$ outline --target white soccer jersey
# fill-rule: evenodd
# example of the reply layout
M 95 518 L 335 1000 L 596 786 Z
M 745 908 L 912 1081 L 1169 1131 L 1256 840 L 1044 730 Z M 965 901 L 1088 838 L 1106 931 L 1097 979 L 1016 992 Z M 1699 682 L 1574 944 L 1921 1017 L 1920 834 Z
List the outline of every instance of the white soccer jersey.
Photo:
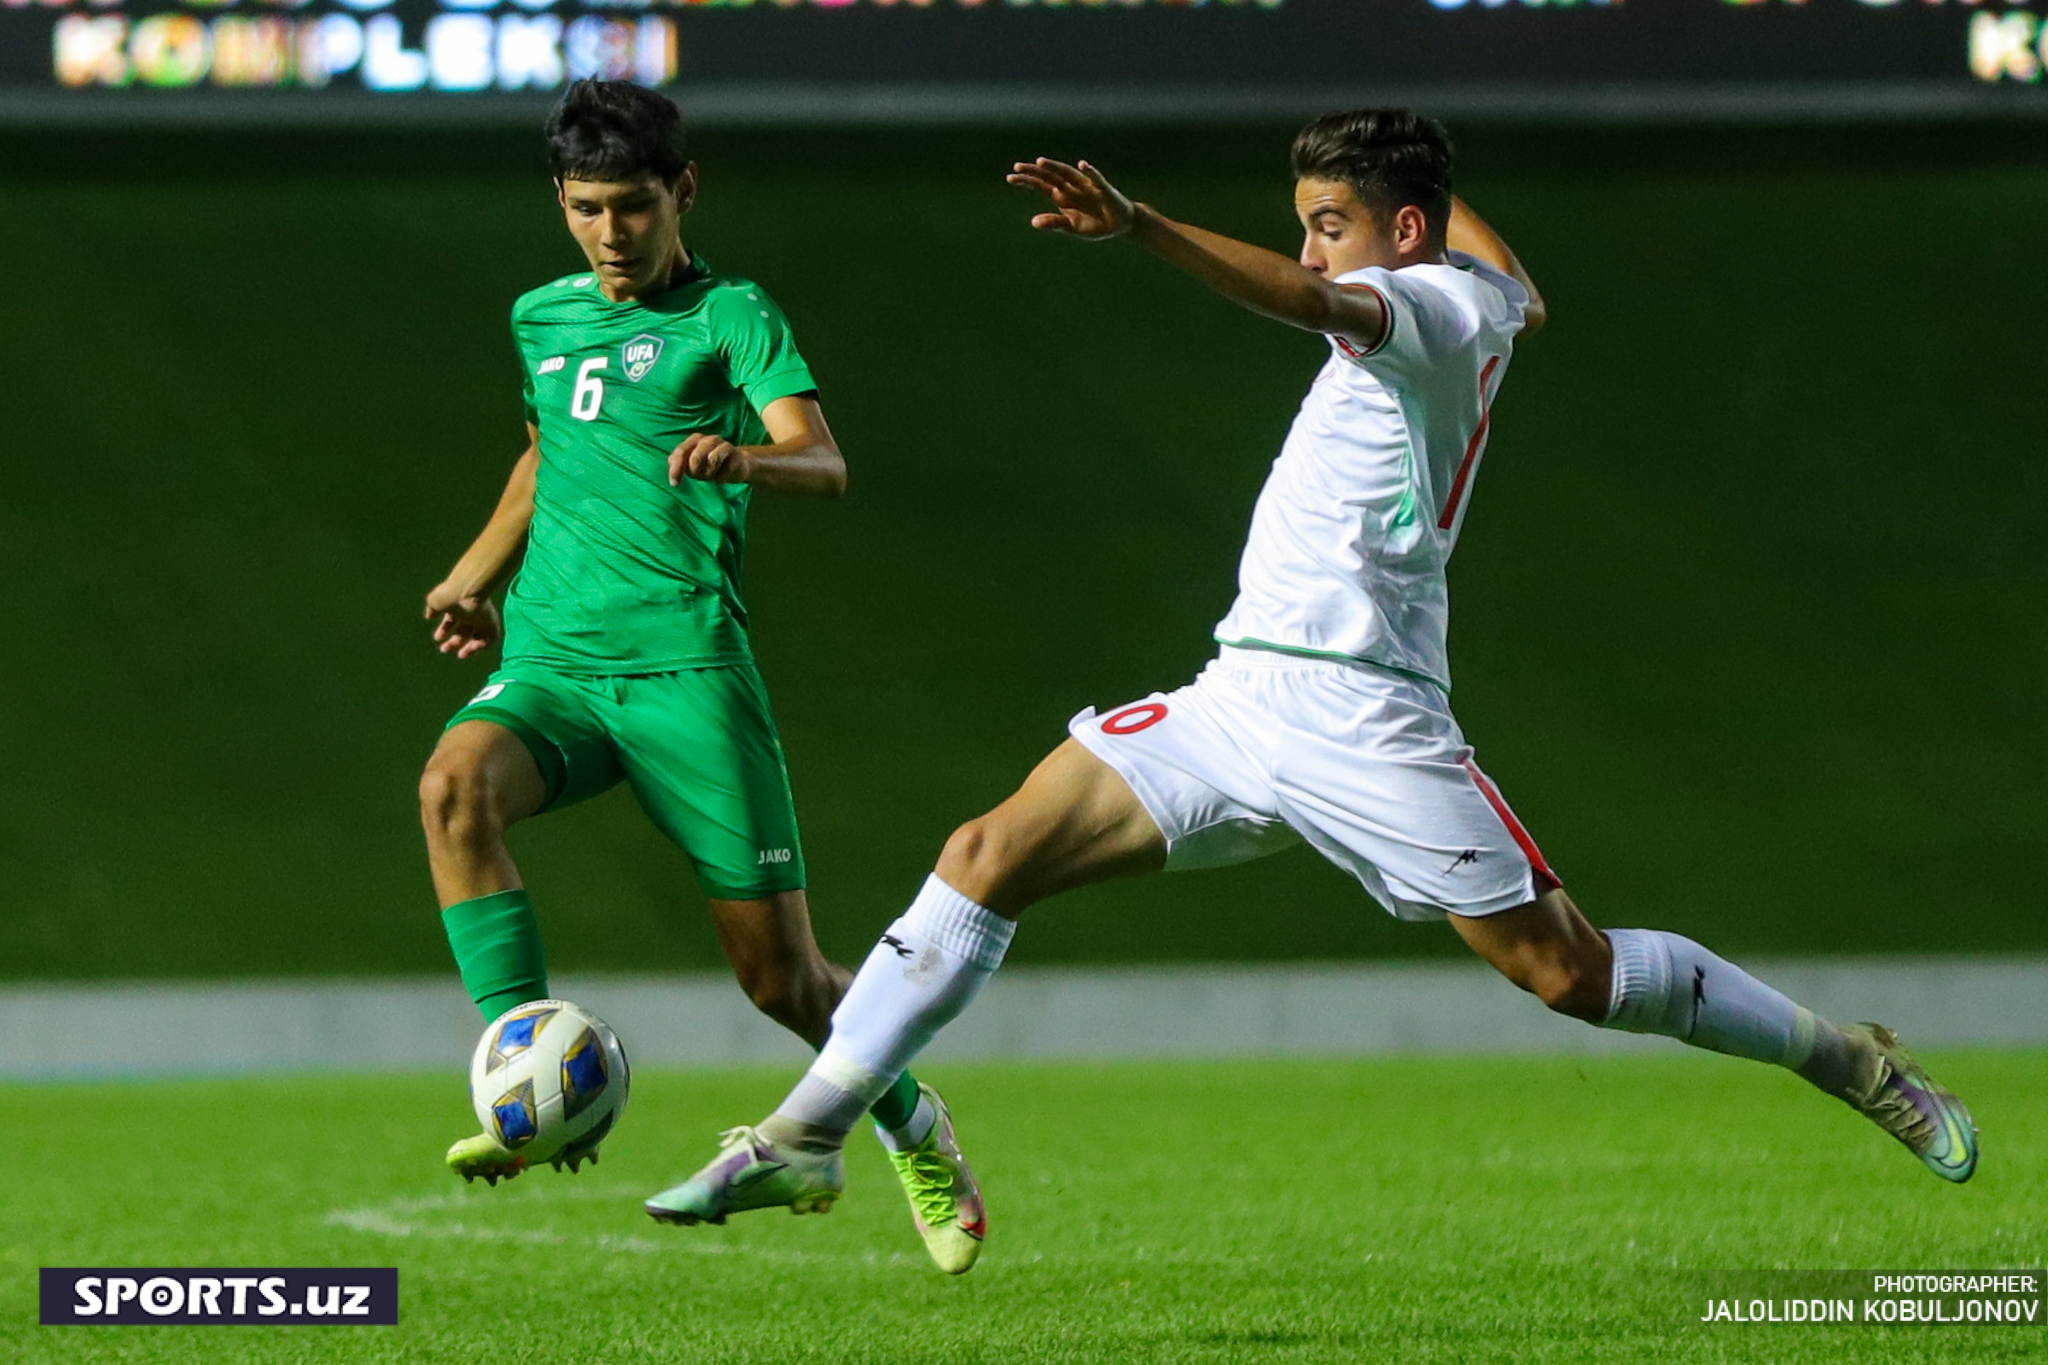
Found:
M 1359 270 L 1336 282 L 1375 290 L 1387 308 L 1388 331 L 1370 352 L 1331 337 L 1332 354 L 1306 397 L 1259 497 L 1240 565 L 1238 597 L 1215 633 L 1218 641 L 1239 647 L 1366 661 L 1448 686 L 1446 564 L 1457 537 L 1487 436 L 1488 414 L 1525 315 L 1529 295 L 1514 279 L 1473 258 L 1453 252 L 1448 263 Z

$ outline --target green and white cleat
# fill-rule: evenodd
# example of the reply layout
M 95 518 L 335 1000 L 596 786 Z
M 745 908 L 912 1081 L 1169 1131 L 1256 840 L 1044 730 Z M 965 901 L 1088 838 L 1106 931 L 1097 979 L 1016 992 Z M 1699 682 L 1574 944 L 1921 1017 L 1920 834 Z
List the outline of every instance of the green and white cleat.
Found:
M 918 1147 L 888 1154 L 908 1197 L 915 1225 L 933 1262 L 947 1274 L 960 1275 L 972 1268 L 981 1252 L 987 1229 L 985 1203 L 973 1175 L 960 1150 L 947 1105 L 932 1087 L 920 1084 L 921 1093 L 932 1105 L 937 1115 L 931 1131 Z
M 525 1170 L 528 1163 L 525 1157 L 504 1147 L 489 1134 L 479 1134 L 454 1143 L 448 1150 L 445 1160 L 450 1169 L 463 1177 L 466 1183 L 481 1177 L 493 1187 L 500 1179 L 510 1180 Z
M 1934 1081 L 1900 1044 L 1895 1034 L 1881 1025 L 1863 1023 L 1843 1031 L 1865 1033 L 1877 1052 L 1879 1063 L 1875 1082 L 1867 1098 L 1854 1106 L 1908 1148 L 1937 1176 L 1957 1184 L 1973 1176 L 1978 1157 L 1977 1129 L 1967 1108 L 1955 1095 Z
M 649 1198 L 644 1205 L 648 1214 L 660 1222 L 689 1225 L 705 1222 L 722 1225 L 729 1214 L 770 1207 L 787 1207 L 795 1214 L 828 1212 L 846 1184 L 841 1152 L 813 1153 L 773 1144 L 751 1127 L 741 1126 L 722 1133 L 719 1154 L 688 1180 Z

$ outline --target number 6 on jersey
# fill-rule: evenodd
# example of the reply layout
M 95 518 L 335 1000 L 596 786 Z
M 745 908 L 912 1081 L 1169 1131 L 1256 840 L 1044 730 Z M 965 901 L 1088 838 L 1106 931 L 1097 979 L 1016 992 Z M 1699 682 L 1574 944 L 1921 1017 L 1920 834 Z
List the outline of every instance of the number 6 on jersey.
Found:
M 585 360 L 579 365 L 574 384 L 570 409 L 571 416 L 584 421 L 592 421 L 598 416 L 604 394 L 603 380 L 595 374 L 608 366 L 609 357 L 594 357 Z

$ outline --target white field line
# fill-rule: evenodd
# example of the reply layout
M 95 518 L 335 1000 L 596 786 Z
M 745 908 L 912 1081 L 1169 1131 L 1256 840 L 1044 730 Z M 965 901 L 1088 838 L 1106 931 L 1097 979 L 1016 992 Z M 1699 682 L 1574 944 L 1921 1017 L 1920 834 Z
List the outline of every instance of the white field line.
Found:
M 496 1210 L 487 1210 L 481 1201 L 466 1197 L 470 1192 L 418 1197 L 400 1197 L 367 1206 L 331 1210 L 320 1219 L 323 1224 L 369 1235 L 407 1240 L 446 1240 L 578 1247 L 628 1254 L 726 1255 L 757 1250 L 705 1238 L 680 1235 L 671 1241 L 609 1233 L 573 1234 L 547 1229 L 509 1227 L 474 1221 L 473 1215 L 519 1211 L 546 1204 L 607 1202 L 620 1205 L 622 1214 L 637 1213 L 619 1193 L 596 1189 L 529 1192 L 515 1203 L 502 1202 Z M 810 1253 L 769 1250 L 771 1260 L 819 1259 Z
M 726 1256 L 788 1264 L 884 1267 L 925 1266 L 926 1258 L 916 1250 L 829 1252 L 722 1240 L 717 1229 L 676 1229 L 673 1237 L 610 1233 L 569 1233 L 551 1229 L 510 1227 L 478 1221 L 475 1215 L 573 1203 L 618 1205 L 623 1217 L 645 1217 L 616 1191 L 587 1188 L 541 1189 L 524 1192 L 516 1202 L 501 1200 L 493 1210 L 473 1189 L 429 1196 L 400 1196 L 368 1205 L 334 1209 L 319 1217 L 320 1224 L 379 1238 L 567 1247 L 624 1255 Z M 1062 1262 L 1146 1263 L 1191 1266 L 1237 1264 L 1269 1257 L 1207 1254 L 1180 1247 L 1158 1249 L 1141 1246 L 1116 1252 L 1062 1251 Z M 1046 1260 L 1044 1252 L 1020 1259 L 1020 1265 Z

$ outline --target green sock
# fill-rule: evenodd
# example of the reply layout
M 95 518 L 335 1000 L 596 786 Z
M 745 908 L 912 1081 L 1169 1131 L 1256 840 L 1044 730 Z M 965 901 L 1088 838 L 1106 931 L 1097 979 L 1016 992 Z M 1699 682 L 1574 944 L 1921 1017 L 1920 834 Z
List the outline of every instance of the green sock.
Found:
M 513 889 L 461 902 L 442 911 L 443 923 L 464 985 L 487 1021 L 518 1005 L 548 996 L 545 959 L 538 923 L 525 890 Z
M 906 1070 L 894 1084 L 869 1110 L 875 1122 L 887 1129 L 898 1130 L 907 1125 L 915 1112 L 920 1097 L 918 1081 Z

